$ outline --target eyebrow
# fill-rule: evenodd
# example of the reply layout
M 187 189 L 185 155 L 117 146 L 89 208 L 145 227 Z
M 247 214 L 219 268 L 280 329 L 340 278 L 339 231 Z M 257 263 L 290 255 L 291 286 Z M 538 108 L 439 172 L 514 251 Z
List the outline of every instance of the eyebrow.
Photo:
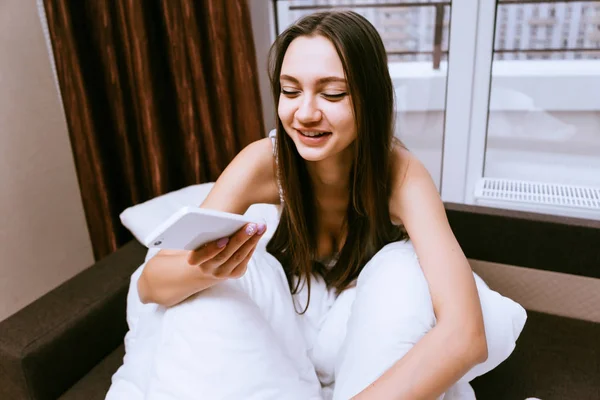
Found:
M 322 84 L 329 83 L 333 82 L 346 83 L 346 79 L 334 76 L 327 76 L 329 77 L 324 77 L 320 78 L 317 80 L 317 84 Z M 289 75 L 280 75 L 280 80 L 287 80 L 295 83 L 299 83 L 298 79 L 295 78 Z

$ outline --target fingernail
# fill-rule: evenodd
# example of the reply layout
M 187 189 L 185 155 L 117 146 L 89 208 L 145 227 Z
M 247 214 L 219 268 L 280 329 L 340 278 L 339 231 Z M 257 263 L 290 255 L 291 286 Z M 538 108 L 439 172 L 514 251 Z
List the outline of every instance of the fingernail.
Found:
M 257 229 L 256 224 L 249 224 L 246 228 L 246 233 L 250 236 L 257 232 L 256 231 Z
M 260 224 L 259 223 L 257 232 L 260 236 L 261 235 L 265 232 L 266 228 L 266 225 L 264 224 Z
M 217 242 L 217 246 L 218 248 L 222 248 L 226 246 L 229 240 L 229 238 L 223 238 L 218 241 Z

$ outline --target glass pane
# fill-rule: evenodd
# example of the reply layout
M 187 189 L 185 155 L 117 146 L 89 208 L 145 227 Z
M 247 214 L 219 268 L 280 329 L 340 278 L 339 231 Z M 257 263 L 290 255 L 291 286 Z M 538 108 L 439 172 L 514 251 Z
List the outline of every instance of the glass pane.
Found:
M 499 0 L 497 4 L 496 22 L 484 176 L 488 178 L 500 178 L 515 183 L 520 180 L 522 189 L 512 191 L 550 190 L 541 210 L 560 214 L 577 207 L 593 212 L 591 202 L 598 195 L 600 187 L 600 1 L 539 1 L 520 4 L 516 1 Z M 583 198 L 589 198 L 588 206 L 582 207 L 578 201 L 571 202 L 574 193 L 587 193 Z M 532 204 L 542 201 L 523 195 L 516 195 L 515 200 Z M 598 210 L 600 210 L 600 198 L 597 198 Z
M 278 0 L 276 3 L 278 16 L 277 25 L 280 32 L 300 17 L 322 9 L 351 9 L 367 18 L 377 29 L 380 34 L 388 52 L 390 71 L 396 90 L 396 136 L 425 164 L 439 189 L 441 178 L 447 73 L 447 66 L 451 1 L 425 0 L 293 0 Z

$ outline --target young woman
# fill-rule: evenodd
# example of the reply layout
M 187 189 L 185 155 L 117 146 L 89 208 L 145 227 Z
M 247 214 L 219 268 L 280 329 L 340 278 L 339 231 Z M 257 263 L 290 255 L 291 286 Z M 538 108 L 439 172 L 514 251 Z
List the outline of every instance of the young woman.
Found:
M 261 269 L 260 260 L 274 259 L 287 284 L 287 295 L 265 285 L 261 290 L 274 290 L 269 301 L 257 302 L 258 308 L 284 304 L 287 321 L 323 308 L 322 299 L 329 298 L 328 310 L 348 291 L 355 291 L 357 305 L 344 323 L 343 354 L 336 359 L 334 399 L 434 399 L 444 394 L 470 369 L 487 359 L 487 346 L 481 307 L 473 273 L 449 226 L 437 189 L 423 164 L 393 137 L 394 93 L 384 46 L 375 28 L 359 14 L 346 12 L 321 12 L 302 18 L 278 37 L 271 50 L 270 75 L 278 115 L 276 133 L 245 148 L 224 171 L 201 207 L 242 214 L 254 203 L 280 204 L 280 223 L 265 249 L 256 245 L 266 229 L 265 224 L 250 224 L 238 233 L 192 252 L 162 251 L 147 263 L 137 285 L 142 302 L 158 303 L 176 310 L 190 301 L 205 302 L 209 292 L 239 277 L 237 290 L 247 291 L 253 299 L 253 278 L 273 273 Z M 377 365 L 373 354 L 398 337 L 387 338 L 385 333 L 409 324 L 422 326 L 419 335 L 401 339 L 404 347 L 392 349 L 384 365 Z M 427 315 L 405 313 L 406 303 L 415 304 L 415 309 L 431 309 Z M 354 327 L 376 326 L 366 338 L 353 332 Z M 314 286 L 324 281 L 327 294 L 316 296 Z M 291 393 L 264 398 L 310 398 Z M 303 302 L 288 302 L 289 291 Z M 219 324 L 219 320 L 204 320 L 203 324 Z M 224 366 L 218 372 L 227 376 L 228 367 Z M 276 333 L 278 321 L 270 320 Z

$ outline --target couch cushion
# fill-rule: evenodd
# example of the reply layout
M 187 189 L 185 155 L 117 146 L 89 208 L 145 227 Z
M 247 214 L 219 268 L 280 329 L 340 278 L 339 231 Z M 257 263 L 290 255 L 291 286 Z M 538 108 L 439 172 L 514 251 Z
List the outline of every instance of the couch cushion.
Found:
M 555 399 L 600 399 L 600 324 L 528 311 L 528 320 L 512 355 L 503 363 L 491 372 L 471 382 L 479 399 L 523 399 L 527 397 L 536 397 L 544 400 Z
M 85 376 L 58 399 L 60 400 L 104 400 L 111 383 L 111 377 L 122 364 L 125 351 L 123 344 L 98 364 Z

